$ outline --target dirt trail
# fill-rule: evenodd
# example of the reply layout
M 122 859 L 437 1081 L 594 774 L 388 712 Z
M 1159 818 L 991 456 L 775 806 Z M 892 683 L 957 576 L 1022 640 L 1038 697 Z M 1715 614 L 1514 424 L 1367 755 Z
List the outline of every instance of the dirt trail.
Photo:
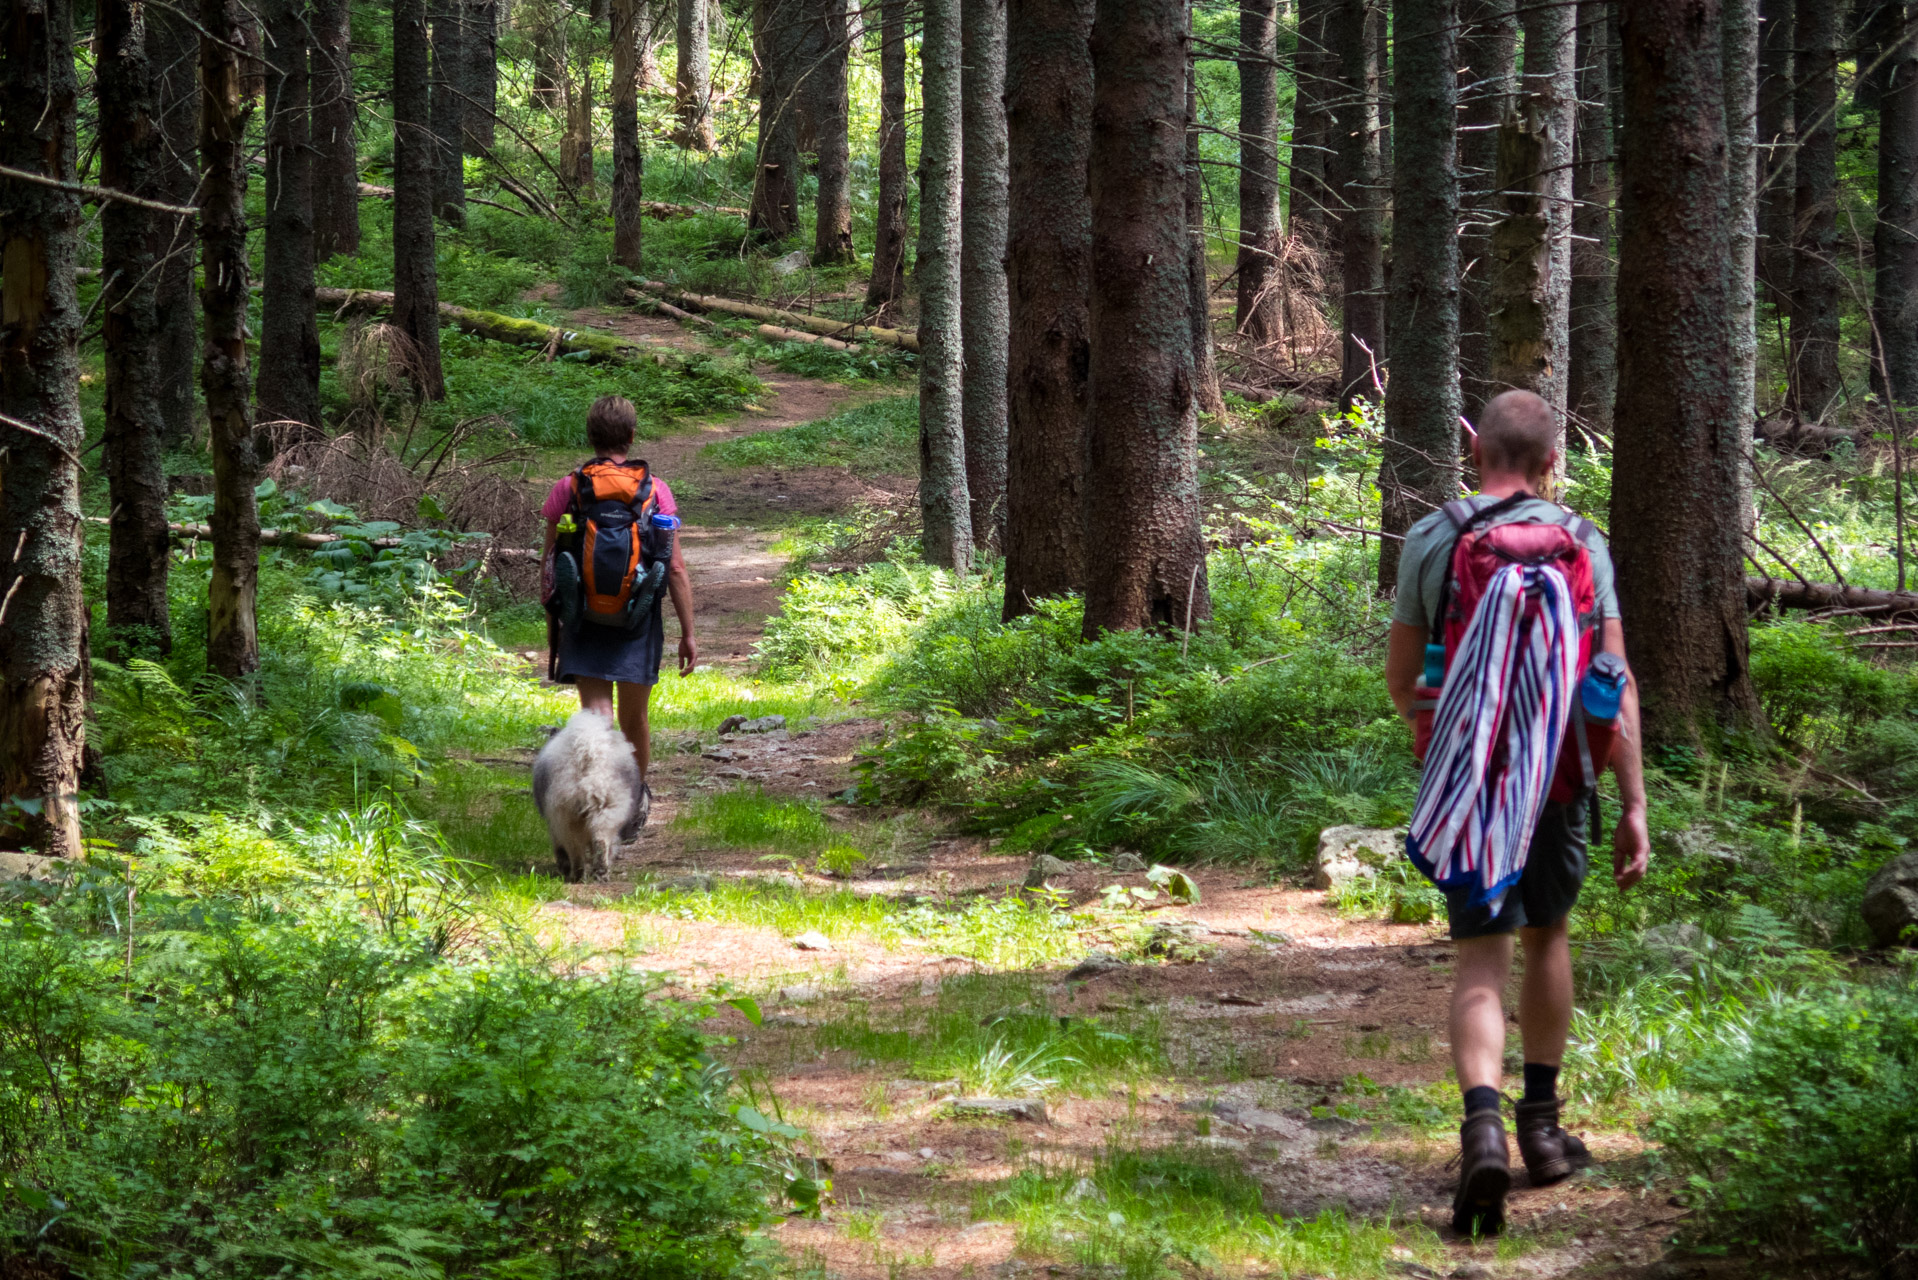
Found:
M 672 989 L 698 994 L 721 982 L 758 996 L 768 1014 L 759 1028 L 727 1010 L 714 1028 L 737 1038 L 730 1060 L 772 1090 L 802 1126 L 833 1180 L 835 1202 L 822 1220 L 787 1219 L 775 1233 L 807 1274 L 856 1280 L 976 1280 L 1034 1273 L 1117 1276 L 1118 1267 L 1062 1266 L 1021 1254 L 1010 1222 L 972 1219 L 976 1194 L 1038 1160 L 1087 1169 L 1111 1146 L 1204 1148 L 1236 1162 L 1264 1188 L 1265 1211 L 1303 1218 L 1331 1208 L 1365 1220 L 1419 1221 L 1448 1242 L 1440 1253 L 1400 1251 L 1387 1266 L 1396 1275 L 1474 1277 L 1672 1277 L 1708 1274 L 1705 1267 L 1662 1260 L 1679 1212 L 1652 1186 L 1642 1142 L 1629 1133 L 1584 1131 L 1605 1168 L 1552 1189 L 1530 1189 L 1519 1171 L 1504 1245 L 1450 1239 L 1450 1109 L 1438 1129 L 1396 1122 L 1375 1101 L 1387 1086 L 1423 1087 L 1447 1078 L 1446 1003 L 1455 951 L 1440 928 L 1355 921 L 1333 911 L 1323 894 L 1216 867 L 1194 870 L 1203 905 L 1152 913 L 1177 944 L 1162 961 L 1074 969 L 1079 958 L 1007 977 L 1058 1017 L 1158 1026 L 1169 1066 L 1144 1082 L 1091 1096 L 1053 1096 L 1042 1122 L 961 1119 L 951 1111 L 952 1086 L 906 1077 L 907 1063 L 878 1061 L 843 1047 L 834 1027 L 911 1028 L 930 1005 L 1000 969 L 931 948 L 850 932 L 823 950 L 802 950 L 781 930 L 620 903 L 641 880 L 697 892 L 735 878 L 949 905 L 1013 892 L 1029 866 L 918 811 L 879 816 L 832 802 L 852 781 L 855 756 L 885 725 L 858 718 L 656 745 L 654 823 L 616 866 L 616 884 L 578 887 L 544 912 L 550 930 L 595 954 L 586 965 L 622 964 L 668 975 Z M 853 398 L 848 388 L 772 373 L 754 411 L 646 445 L 656 470 L 681 489 L 707 661 L 743 664 L 783 586 L 766 522 L 796 509 L 837 510 L 867 494 L 854 477 L 718 471 L 697 460 L 705 444 L 827 416 Z M 770 797 L 819 799 L 828 822 L 874 855 L 859 879 L 831 881 L 802 866 L 769 872 L 762 850 L 718 848 L 672 822 L 689 797 L 735 787 L 762 788 Z M 609 310 L 578 318 L 650 341 L 698 347 L 701 339 L 666 321 Z M 1112 885 L 1145 887 L 1144 877 L 1086 865 L 1049 882 L 1079 907 Z

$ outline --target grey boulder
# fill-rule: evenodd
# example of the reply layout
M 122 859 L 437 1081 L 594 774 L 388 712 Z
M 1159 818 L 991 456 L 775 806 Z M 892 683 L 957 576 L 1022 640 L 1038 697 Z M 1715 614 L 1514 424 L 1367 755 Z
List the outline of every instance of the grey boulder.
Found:
M 1909 943 L 1906 930 L 1918 928 L 1918 852 L 1907 852 L 1888 861 L 1872 877 L 1867 886 L 1862 905 L 1862 914 L 1877 946 L 1885 947 Z

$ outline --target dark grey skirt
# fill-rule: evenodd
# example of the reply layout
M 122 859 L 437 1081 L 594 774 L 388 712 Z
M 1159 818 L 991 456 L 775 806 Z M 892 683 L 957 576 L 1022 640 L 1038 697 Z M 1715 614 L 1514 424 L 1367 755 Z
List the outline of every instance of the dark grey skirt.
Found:
M 658 683 L 663 647 L 663 617 L 661 601 L 655 600 L 646 624 L 630 634 L 582 620 L 574 629 L 561 631 L 559 678 L 562 683 L 573 683 L 581 676 L 611 681 L 652 685 Z

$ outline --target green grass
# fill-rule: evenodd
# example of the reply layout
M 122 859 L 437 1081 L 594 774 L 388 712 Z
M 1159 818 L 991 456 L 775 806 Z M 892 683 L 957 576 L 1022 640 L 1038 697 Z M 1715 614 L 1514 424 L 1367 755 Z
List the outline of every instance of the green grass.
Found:
M 918 409 L 915 395 L 898 395 L 846 408 L 827 419 L 714 444 L 703 450 L 703 456 L 726 467 L 762 467 L 839 466 L 861 473 L 912 473 L 917 469 Z
M 824 849 L 831 839 L 831 831 L 815 803 L 775 799 L 758 788 L 731 789 L 696 798 L 676 823 L 718 843 L 740 848 L 769 850 L 792 854 L 813 853 Z
M 1444 1261 L 1437 1236 L 1414 1222 L 1354 1221 L 1330 1209 L 1311 1219 L 1286 1219 L 1264 1212 L 1264 1189 L 1230 1154 L 1182 1148 L 1137 1149 L 1114 1144 L 1092 1166 L 1035 1164 L 998 1186 L 975 1193 L 974 1218 L 1010 1220 L 1017 1228 L 1017 1249 L 1026 1256 L 1070 1262 L 1088 1273 L 1116 1274 L 1126 1280 L 1155 1280 L 1194 1272 L 1208 1274 L 1258 1263 L 1282 1276 L 1372 1277 L 1403 1273 L 1406 1253 L 1430 1266 Z

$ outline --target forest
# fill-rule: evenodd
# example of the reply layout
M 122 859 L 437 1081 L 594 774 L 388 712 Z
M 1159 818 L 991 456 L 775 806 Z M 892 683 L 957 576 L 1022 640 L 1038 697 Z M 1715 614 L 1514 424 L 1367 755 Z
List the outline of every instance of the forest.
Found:
M 863 1280 L 1918 1276 L 1918 584 L 1906 488 L 1918 395 L 1918 4 L 1880 0 L 0 0 L 0 1278 L 267 1276 Z M 1545 1094 L 1586 1167 L 1544 1178 L 1527 1147 L 1546 927 L 1521 928 L 1525 976 L 1492 980 L 1491 1092 L 1512 1091 L 1521 1155 L 1498 1216 L 1463 1229 L 1474 1105 L 1457 999 L 1481 946 L 1406 847 L 1426 792 L 1392 670 L 1433 514 L 1512 470 L 1493 423 L 1514 392 L 1537 396 L 1554 442 L 1524 479 L 1602 538 L 1630 675 L 1629 756 L 1582 797 L 1565 1015 Z M 653 603 L 654 685 L 586 672 L 557 578 L 589 458 L 631 460 L 669 530 Z M 612 685 L 651 807 L 580 883 L 534 797 L 534 765 Z M 633 419 L 626 450 L 602 443 L 606 404 Z

